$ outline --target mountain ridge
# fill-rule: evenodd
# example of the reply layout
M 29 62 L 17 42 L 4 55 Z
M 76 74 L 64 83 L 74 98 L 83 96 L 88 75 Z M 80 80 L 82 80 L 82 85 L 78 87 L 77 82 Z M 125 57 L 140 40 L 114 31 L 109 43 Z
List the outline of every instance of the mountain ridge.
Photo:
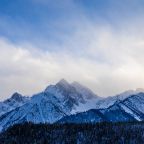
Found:
M 144 93 L 138 93 L 134 91 L 125 92 L 121 94 L 117 95 L 113 97 L 104 98 L 100 97 L 94 93 L 88 88 L 84 86 L 77 82 L 70 83 L 63 79 L 54 85 L 47 86 L 45 90 L 39 93 L 35 94 L 29 98 L 20 95 L 20 94 L 16 93 L 9 99 L 5 101 L 10 101 L 14 99 L 20 102 L 24 100 L 24 102 L 5 112 L 0 116 L 0 129 L 2 130 L 6 129 L 10 126 L 19 123 L 27 122 L 40 123 L 54 123 L 58 121 L 62 121 L 65 117 L 69 119 L 76 119 L 80 122 L 84 121 L 85 122 L 90 122 L 113 121 L 122 121 L 135 120 L 139 121 L 143 120 L 144 116 L 143 112 L 144 108 Z M 0 106 L 2 105 L 0 102 Z M 80 119 L 79 114 L 81 117 Z M 78 119 L 77 117 L 78 114 Z

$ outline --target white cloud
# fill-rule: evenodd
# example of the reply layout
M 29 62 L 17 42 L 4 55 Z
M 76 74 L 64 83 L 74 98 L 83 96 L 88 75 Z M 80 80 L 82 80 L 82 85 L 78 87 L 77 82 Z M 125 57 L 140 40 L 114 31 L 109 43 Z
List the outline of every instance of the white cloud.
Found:
M 0 49 L 2 53 L 0 55 L 0 80 L 2 84 L 1 88 L 1 93 L 2 97 L 8 96 L 11 93 L 18 90 L 19 91 L 25 94 L 31 94 L 38 91 L 42 89 L 48 84 L 50 84 L 50 82 L 55 82 L 59 80 L 60 78 L 64 77 L 70 80 L 72 80 L 79 77 L 84 78 L 91 77 L 87 73 L 91 73 L 88 69 L 86 74 L 84 70 L 86 66 L 87 67 L 93 64 L 89 62 L 84 60 L 84 59 L 72 57 L 69 53 L 55 53 L 43 52 L 35 48 L 30 47 L 26 47 L 15 45 L 1 38 L 0 43 L 1 47 Z
M 133 30 L 120 31 L 113 29 L 110 25 L 98 26 L 92 23 L 87 23 L 84 25 L 79 25 L 75 31 L 72 35 L 68 37 L 64 37 L 64 42 L 60 45 L 46 45 L 51 48 L 55 51 L 43 51 L 38 48 L 32 44 L 16 44 L 12 43 L 5 39 L 0 38 L 0 80 L 1 84 L 0 91 L 1 100 L 11 95 L 14 91 L 19 91 L 24 94 L 28 94 L 29 95 L 44 89 L 48 84 L 54 83 L 58 81 L 59 79 L 64 78 L 70 81 L 76 80 L 86 85 L 91 88 L 97 93 L 101 95 L 112 95 L 127 89 L 133 89 L 139 87 L 144 87 L 144 74 L 143 76 L 144 68 L 144 59 L 143 55 L 144 51 L 144 35 L 142 31 L 140 31 L 140 27 L 133 27 Z

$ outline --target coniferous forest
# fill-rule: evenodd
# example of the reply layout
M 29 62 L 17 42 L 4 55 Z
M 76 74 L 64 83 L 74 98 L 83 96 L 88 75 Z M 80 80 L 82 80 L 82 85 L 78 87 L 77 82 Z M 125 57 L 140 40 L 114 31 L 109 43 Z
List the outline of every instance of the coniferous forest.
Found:
M 3 144 L 144 144 L 144 122 L 137 122 L 113 123 L 109 123 L 103 122 L 105 123 L 89 124 L 91 123 L 83 124 L 51 124 L 53 125 L 47 124 L 36 124 L 30 123 L 18 124 L 11 127 L 4 132 L 0 134 L 0 143 Z

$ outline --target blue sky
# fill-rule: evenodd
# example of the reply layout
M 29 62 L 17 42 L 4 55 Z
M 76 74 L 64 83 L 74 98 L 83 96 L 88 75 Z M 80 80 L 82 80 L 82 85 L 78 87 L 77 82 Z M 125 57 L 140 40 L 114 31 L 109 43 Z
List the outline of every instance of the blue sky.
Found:
M 1 36 L 8 37 L 11 41 L 18 42 L 28 41 L 38 43 L 44 42 L 46 43 L 50 41 L 57 43 L 61 43 L 65 40 L 63 40 L 60 35 L 68 36 L 73 34 L 77 29 L 80 25 L 88 21 L 89 22 L 99 24 L 99 25 L 104 24 L 108 24 L 119 29 L 124 20 L 126 23 L 129 19 L 134 21 L 138 17 L 143 16 L 143 12 L 144 0 L 120 0 L 122 1 L 114 0 L 91 0 L 89 3 L 89 0 L 63 0 L 60 2 L 57 0 L 28 0 L 22 1 L 18 0 L 12 1 L 6 0 L 0 2 L 0 19 L 1 17 L 0 32 Z
M 112 95 L 128 89 L 134 89 L 138 87 L 144 87 L 143 65 L 144 39 L 144 31 L 143 27 L 144 23 L 144 1 L 142 0 L 62 0 L 13 0 L 15 1 L 6 0 L 4 1 L 0 1 L 0 52 L 0 80 L 3 84 L 0 88 L 1 99 L 3 99 L 10 96 L 13 92 L 18 91 L 25 95 L 30 95 L 41 90 L 49 84 L 57 82 L 59 79 L 64 78 L 70 82 L 76 80 L 91 88 L 93 90 L 98 94 L 103 96 Z

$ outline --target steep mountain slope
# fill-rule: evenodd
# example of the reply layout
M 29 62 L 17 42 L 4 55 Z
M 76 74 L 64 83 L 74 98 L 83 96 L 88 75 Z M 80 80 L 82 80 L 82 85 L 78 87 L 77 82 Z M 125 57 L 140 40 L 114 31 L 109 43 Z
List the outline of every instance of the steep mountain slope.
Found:
M 77 108 L 82 105 L 83 105 L 83 108 L 87 102 L 87 96 L 78 92 L 75 87 L 74 87 L 66 81 L 64 80 L 62 80 L 55 85 L 51 85 L 46 88 L 45 91 L 35 95 L 25 104 L 7 113 L 6 113 L 0 117 L 0 123 L 1 129 L 4 129 L 14 124 L 23 122 L 30 121 L 36 123 L 41 123 L 39 122 L 46 123 L 52 123 L 60 119 L 64 116 L 69 115 L 75 112 L 76 113 L 77 112 Z M 99 97 L 90 96 L 92 100 L 93 98 L 95 101 Z
M 73 82 L 71 85 L 82 95 L 85 101 L 85 103 L 79 103 L 79 105 L 75 107 L 71 113 L 73 114 L 89 110 L 90 109 L 95 109 L 97 107 L 97 103 L 104 98 L 100 97 L 92 92 L 90 89 L 82 85 L 77 82 Z
M 53 123 L 60 120 L 60 122 L 74 122 L 79 123 L 90 122 L 113 121 L 113 122 L 120 121 L 128 121 L 137 120 L 139 121 L 144 120 L 144 94 L 142 93 L 137 94 L 133 95 L 134 92 L 130 91 L 116 96 L 105 99 L 103 99 L 94 94 L 93 92 L 84 86 L 76 82 L 71 84 L 63 79 L 55 85 L 49 85 L 43 92 L 33 95 L 30 99 L 23 97 L 17 93 L 13 95 L 11 99 L 5 101 L 2 103 L 11 108 L 5 109 L 1 106 L 5 112 L 0 116 L 0 130 L 5 129 L 12 125 L 19 123 L 27 122 L 40 123 Z M 106 106 L 106 109 L 95 109 L 100 106 Z M 95 110 L 89 110 L 93 108 Z
M 53 95 L 49 93 L 47 93 L 43 92 L 33 96 L 30 101 L 22 106 L 15 109 L 5 114 L 0 117 L 0 123 L 1 129 L 4 129 L 14 124 L 29 121 L 36 123 L 47 123 L 45 122 L 51 123 L 59 119 L 68 114 L 64 107 L 57 98 Z
M 15 93 L 11 96 L 12 97 L 2 102 L 0 102 L 0 116 L 3 115 L 3 114 L 8 112 L 16 108 L 17 107 L 21 106 L 27 102 L 30 98 L 22 96 L 22 95 L 18 93 Z
M 136 121 L 137 119 L 128 113 L 124 111 L 121 109 L 108 110 L 106 109 L 93 109 L 86 112 L 83 112 L 73 115 L 63 117 L 62 119 L 57 122 L 60 123 L 80 123 L 78 124 L 83 123 L 89 123 L 106 122 L 114 122 L 131 121 Z
M 107 108 L 115 103 L 116 101 L 123 100 L 129 97 L 129 96 L 137 94 L 141 92 L 144 92 L 144 89 L 140 88 L 139 88 L 135 90 L 129 90 L 114 96 L 110 96 L 106 98 L 102 99 L 98 101 L 97 100 L 96 107 L 97 109 L 106 108 Z
M 144 93 L 139 93 L 135 95 L 131 95 L 131 96 L 127 98 L 122 101 L 119 101 L 117 102 L 113 105 L 108 108 L 111 109 L 121 109 L 130 114 L 134 117 L 139 121 L 140 121 L 144 120 Z
M 85 103 L 85 101 L 82 95 L 76 91 L 76 89 L 68 83 L 68 82 L 63 79 L 56 84 L 57 85 L 52 85 L 48 86 L 45 90 L 45 92 L 48 92 L 56 96 L 65 106 L 70 111 L 72 110 L 74 106 L 78 105 L 80 103 Z
M 86 99 L 99 98 L 97 99 L 101 98 L 94 93 L 88 88 L 75 81 L 75 83 L 74 81 L 71 85 L 82 95 L 84 95 L 82 96 Z
M 93 122 L 110 121 L 114 122 L 123 121 L 140 121 L 144 120 L 144 93 L 140 93 L 138 94 L 129 96 L 129 97 L 121 101 L 120 100 L 116 101 L 113 105 L 108 108 L 104 109 L 98 109 L 90 110 L 86 112 L 83 112 L 78 114 L 67 116 L 58 121 L 60 123 L 78 123 Z
M 96 103 L 102 98 L 96 95 L 90 90 L 84 86 L 83 86 L 77 82 L 70 84 L 66 81 L 63 79 L 55 85 L 51 85 L 47 87 L 45 91 L 47 92 L 47 91 L 58 97 L 64 103 L 67 108 L 68 105 L 70 112 L 71 110 L 71 114 L 74 114 L 80 112 L 86 111 L 93 108 L 96 108 Z
M 87 123 L 91 122 L 95 123 L 97 122 L 101 122 L 105 121 L 105 119 L 103 115 L 100 111 L 100 110 L 93 109 L 86 112 L 83 112 L 68 116 L 63 117 L 62 119 L 57 122 L 58 123 Z

